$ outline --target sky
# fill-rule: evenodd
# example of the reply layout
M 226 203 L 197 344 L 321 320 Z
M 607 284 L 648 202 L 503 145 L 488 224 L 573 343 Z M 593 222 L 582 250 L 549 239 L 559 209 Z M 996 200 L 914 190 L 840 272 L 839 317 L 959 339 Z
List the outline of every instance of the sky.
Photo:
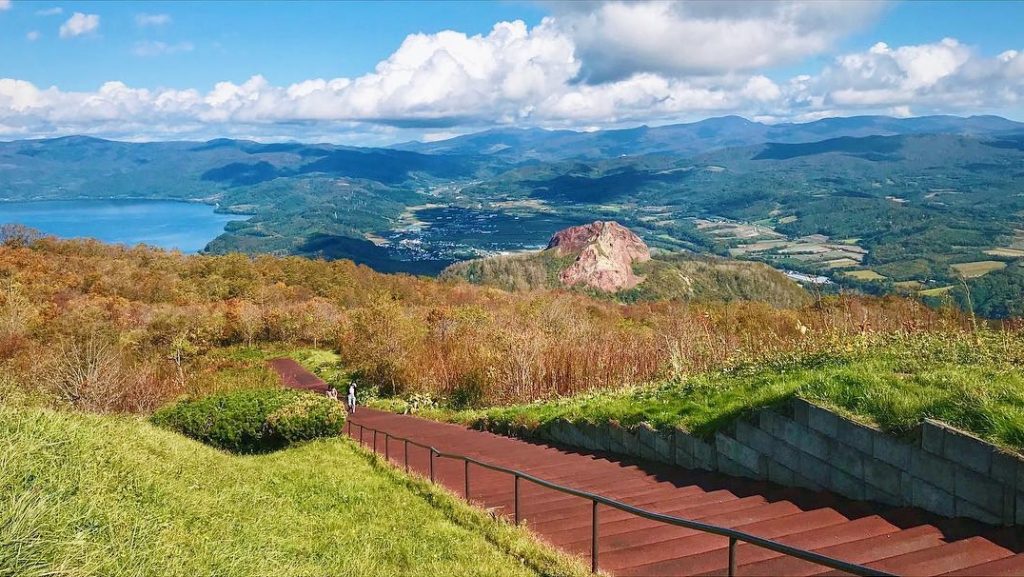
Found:
M 81 2 L 0 0 L 0 140 L 83 134 L 126 140 L 200 140 L 223 137 L 377 145 L 408 140 L 433 140 L 496 127 L 538 127 L 582 130 L 676 123 L 735 113 L 762 122 L 804 122 L 824 117 L 857 115 L 996 114 L 1024 121 L 1024 2 L 729 1 L 725 2 L 600 1 L 412 2 Z

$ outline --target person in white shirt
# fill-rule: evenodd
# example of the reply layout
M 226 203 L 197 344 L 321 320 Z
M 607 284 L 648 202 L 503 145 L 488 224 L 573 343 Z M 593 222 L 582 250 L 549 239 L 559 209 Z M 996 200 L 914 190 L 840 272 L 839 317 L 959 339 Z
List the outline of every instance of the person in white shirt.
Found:
M 348 406 L 349 412 L 354 414 L 356 409 L 356 386 L 354 382 L 350 382 L 348 392 Z

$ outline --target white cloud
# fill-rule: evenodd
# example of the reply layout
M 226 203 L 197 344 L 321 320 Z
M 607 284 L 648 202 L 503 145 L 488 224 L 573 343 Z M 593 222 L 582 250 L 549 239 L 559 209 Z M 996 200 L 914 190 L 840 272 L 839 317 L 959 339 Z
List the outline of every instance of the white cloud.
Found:
M 156 27 L 168 25 L 172 22 L 171 16 L 167 14 L 154 14 L 140 13 L 135 16 L 135 22 L 138 27 Z
M 41 32 L 33 30 L 26 33 L 26 39 L 31 42 L 36 42 L 41 36 Z
M 5 11 L 10 9 L 12 4 L 11 0 L 0 0 L 0 11 Z
M 658 1 L 634 2 L 619 1 L 591 2 L 567 2 L 555 4 L 557 27 L 574 41 L 582 64 L 582 77 L 591 84 L 624 78 L 643 72 L 672 76 L 750 71 L 787 63 L 824 52 L 839 39 L 861 28 L 875 18 L 885 7 L 884 3 L 859 0 L 781 1 L 737 1 L 728 2 Z
M 79 12 L 75 12 L 65 23 L 60 26 L 59 33 L 61 38 L 71 38 L 94 33 L 99 28 L 100 22 L 100 16 L 93 14 L 86 14 Z
M 36 10 L 35 15 L 40 16 L 54 16 L 63 14 L 63 8 L 58 6 L 45 9 Z
M 190 42 L 184 41 L 171 44 L 160 41 L 141 41 L 134 44 L 132 51 L 135 55 L 144 57 L 165 55 L 186 52 L 190 52 L 194 50 L 194 45 Z
M 804 90 L 818 94 L 817 106 L 850 110 L 875 109 L 913 110 L 918 113 L 950 111 L 972 111 L 1013 106 L 1024 98 L 1024 55 L 1012 50 L 1005 52 L 994 58 L 986 58 L 955 39 L 947 38 L 934 43 L 893 48 L 880 41 L 867 51 L 840 56 L 816 78 L 806 83 Z
M 12 79 L 0 79 L 0 122 L 7 134 L 40 136 L 79 133 L 135 139 L 144 138 L 225 136 L 338 140 L 359 133 L 362 141 L 379 139 L 387 141 L 468 131 L 482 126 L 505 125 L 587 128 L 679 121 L 729 113 L 767 120 L 811 120 L 822 117 L 863 112 L 896 114 L 971 113 L 1024 108 L 1024 52 L 1010 50 L 989 58 L 953 39 L 907 47 L 882 44 L 833 58 L 820 72 L 781 79 L 759 69 L 687 75 L 643 71 L 600 83 L 578 81 L 585 65 L 573 40 L 556 19 L 550 17 L 531 29 L 521 22 L 499 22 L 489 33 L 472 36 L 453 31 L 411 35 L 370 73 L 355 78 L 315 78 L 280 86 L 259 75 L 241 83 L 219 82 L 208 91 L 134 88 L 120 82 L 109 82 L 92 92 L 69 92 Z M 169 44 L 149 41 L 135 45 L 139 55 L 155 55 L 192 50 L 190 43 Z

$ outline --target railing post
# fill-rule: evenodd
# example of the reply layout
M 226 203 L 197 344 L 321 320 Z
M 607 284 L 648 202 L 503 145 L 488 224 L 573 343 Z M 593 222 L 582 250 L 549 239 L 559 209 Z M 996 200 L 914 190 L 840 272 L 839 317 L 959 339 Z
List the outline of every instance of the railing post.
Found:
M 429 459 L 429 473 L 430 481 L 433 483 L 435 479 L 434 468 L 434 450 L 432 446 L 429 450 L 430 454 Z
M 363 438 L 363 434 L 364 428 L 360 423 L 359 428 L 360 433 L 359 437 L 359 441 L 362 446 L 364 443 Z
M 599 565 L 599 536 L 598 505 L 598 501 L 594 500 L 592 503 L 592 573 L 597 573 Z
M 376 454 L 377 450 L 377 430 L 373 428 L 373 450 Z
M 469 467 L 470 463 L 468 460 L 464 460 L 465 466 L 464 472 L 465 482 L 465 498 L 467 502 L 470 500 L 470 486 Z
M 390 462 L 389 453 L 389 444 L 390 434 L 387 432 L 385 432 L 385 457 L 386 461 Z
M 404 458 L 405 472 L 408 473 L 409 469 L 408 445 L 409 442 L 407 438 L 404 441 Z
M 520 525 L 520 509 L 519 504 L 520 498 L 519 489 L 520 481 L 520 477 L 517 472 L 514 476 L 514 519 L 515 525 Z
M 736 574 L 736 548 L 737 540 L 734 536 L 729 538 L 728 557 L 728 577 L 734 577 Z

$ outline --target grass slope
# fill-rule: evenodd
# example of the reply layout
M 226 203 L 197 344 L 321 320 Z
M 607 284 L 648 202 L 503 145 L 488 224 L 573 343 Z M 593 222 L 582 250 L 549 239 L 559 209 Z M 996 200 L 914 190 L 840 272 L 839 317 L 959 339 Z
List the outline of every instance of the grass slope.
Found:
M 172 575 L 514 575 L 583 573 L 582 569 L 544 548 L 516 528 L 494 521 L 419 481 L 406 478 L 341 438 L 308 443 L 298 448 L 258 457 L 231 456 L 136 420 L 0 407 L 0 575 Z
M 948 335 L 890 336 L 865 341 L 827 353 L 799 357 L 781 357 L 776 360 L 649 386 L 572 397 L 546 402 L 477 411 L 426 410 L 423 415 L 499 431 L 543 427 L 558 419 L 596 423 L 615 421 L 626 426 L 647 423 L 659 429 L 678 427 L 708 437 L 741 416 L 799 395 L 897 435 L 906 433 L 926 417 L 935 418 L 1004 446 L 1024 453 L 1024 342 L 1019 335 L 986 334 L 959 338 Z

